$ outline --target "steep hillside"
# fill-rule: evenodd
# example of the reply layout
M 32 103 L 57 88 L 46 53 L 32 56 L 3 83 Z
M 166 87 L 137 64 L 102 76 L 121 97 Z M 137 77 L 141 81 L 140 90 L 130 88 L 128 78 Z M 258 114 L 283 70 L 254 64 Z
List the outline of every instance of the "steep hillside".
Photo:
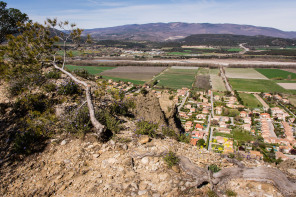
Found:
M 83 34 L 91 34 L 95 39 L 100 40 L 112 39 L 113 40 L 138 40 L 161 41 L 170 40 L 183 38 L 190 35 L 197 34 L 231 34 L 240 35 L 255 36 L 260 35 L 283 38 L 296 38 L 296 32 L 287 32 L 283 31 L 273 28 L 252 26 L 250 25 L 223 24 L 196 23 L 186 23 L 177 22 L 173 23 L 153 23 L 140 25 L 136 24 L 105 28 L 89 29 L 85 30 Z

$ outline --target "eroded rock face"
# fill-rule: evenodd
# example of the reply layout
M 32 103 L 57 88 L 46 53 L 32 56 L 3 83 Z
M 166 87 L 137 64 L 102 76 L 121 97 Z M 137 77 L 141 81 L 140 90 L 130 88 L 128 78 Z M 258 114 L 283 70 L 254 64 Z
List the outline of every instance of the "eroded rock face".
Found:
M 158 100 L 153 93 L 150 93 L 146 95 L 147 96 L 141 95 L 137 96 L 135 101 L 136 103 L 136 107 L 134 111 L 134 113 L 137 119 L 143 119 L 147 121 L 152 121 L 150 122 L 158 123 L 161 125 L 167 125 L 167 122 L 164 114 L 163 111 L 162 111 Z
M 167 95 L 162 98 L 163 99 L 159 99 L 152 93 L 150 93 L 145 96 L 141 95 L 138 96 L 135 101 L 136 103 L 136 109 L 134 109 L 134 113 L 137 119 L 142 119 L 156 123 L 158 123 L 161 127 L 162 125 L 164 126 L 172 128 L 178 134 L 182 128 L 178 118 L 176 118 L 177 110 L 177 109 L 174 103 L 170 100 L 169 99 Z

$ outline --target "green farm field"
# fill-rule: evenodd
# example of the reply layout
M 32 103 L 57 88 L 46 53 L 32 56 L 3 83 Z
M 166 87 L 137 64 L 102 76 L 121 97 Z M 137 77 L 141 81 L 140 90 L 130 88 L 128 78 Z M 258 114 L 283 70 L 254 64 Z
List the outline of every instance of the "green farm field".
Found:
M 240 48 L 231 48 L 226 51 L 233 52 L 239 52 L 244 51 Z
M 240 96 L 242 100 L 244 105 L 248 107 L 254 108 L 258 108 L 259 106 L 259 108 L 263 107 L 259 100 L 252 94 L 243 93 L 239 93 L 239 97 Z
M 116 67 L 105 67 L 89 66 L 80 66 L 70 65 L 66 65 L 66 68 L 70 70 L 71 71 L 75 70 L 76 69 L 84 69 L 89 72 L 89 73 L 93 75 L 97 75 L 104 71 L 113 69 Z
M 193 84 L 195 80 L 195 76 L 198 70 L 180 69 L 169 69 L 160 75 L 155 79 L 159 81 L 160 82 L 156 85 L 176 89 L 184 87 L 191 88 L 192 88 L 192 84 Z
M 102 76 L 102 78 L 107 79 L 112 79 L 114 81 L 118 81 L 116 82 L 121 81 L 126 82 L 130 82 L 136 85 L 142 85 L 146 82 L 144 81 L 137 80 L 127 79 L 114 77 L 108 76 Z
M 296 79 L 296 74 L 294 73 L 293 73 L 279 69 L 257 69 L 255 70 L 259 72 L 268 78 L 271 79 Z
M 230 77 L 229 81 L 233 89 L 238 91 L 255 92 L 273 92 L 288 93 L 291 91 L 288 91 L 281 87 L 271 80 L 252 79 L 231 79 Z

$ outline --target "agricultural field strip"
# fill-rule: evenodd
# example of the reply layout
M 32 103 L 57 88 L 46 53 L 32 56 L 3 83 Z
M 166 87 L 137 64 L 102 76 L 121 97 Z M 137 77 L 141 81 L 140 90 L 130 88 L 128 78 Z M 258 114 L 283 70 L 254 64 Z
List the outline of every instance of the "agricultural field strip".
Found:
M 222 91 L 226 91 L 226 90 L 222 77 L 219 77 L 221 76 L 211 74 L 210 77 L 211 85 L 213 90 Z
M 210 75 L 211 79 L 211 85 L 213 90 L 223 91 L 227 91 L 226 90 L 222 77 L 215 75 Z
M 243 93 L 239 93 L 240 96 L 244 104 L 245 105 L 249 107 L 254 107 L 254 108 L 258 107 L 262 107 L 262 103 L 257 99 L 257 97 L 252 94 Z
M 107 70 L 111 70 L 115 68 L 116 67 L 105 67 L 89 66 L 80 66 L 70 65 L 66 65 L 66 68 L 70 70 L 71 71 L 78 69 L 83 69 L 89 72 L 89 73 L 93 75 L 97 75 Z
M 218 69 L 209 69 L 210 79 L 211 85 L 213 90 L 222 91 L 226 91 L 226 88 L 223 80 L 221 76 L 219 76 L 220 70 Z
M 225 68 L 225 73 L 227 78 L 247 79 L 263 79 L 268 80 L 268 78 L 263 75 L 255 70 L 256 69 L 250 68 Z
M 199 68 L 200 67 L 196 67 L 182 66 L 172 66 L 171 69 L 184 69 L 188 70 L 186 69 L 191 70 L 198 70 Z
M 197 70 L 183 69 L 174 69 L 170 68 L 157 77 L 155 79 L 159 81 L 158 86 L 162 86 L 170 88 L 180 88 L 184 87 L 191 88 L 195 80 L 195 76 L 197 72 Z
M 276 83 L 285 89 L 290 90 L 296 90 L 296 83 Z
M 259 72 L 265 76 L 270 79 L 274 79 L 279 78 L 286 79 L 290 78 L 291 79 L 296 79 L 296 74 L 294 73 L 279 69 L 254 69 Z
M 138 80 L 142 80 L 144 81 L 149 80 L 159 73 L 166 69 L 168 67 L 155 67 L 137 66 L 121 66 L 114 69 L 103 72 L 102 75 L 107 76 L 122 78 L 129 79 Z
M 278 85 L 276 83 L 271 80 L 253 79 L 237 79 L 229 78 L 229 81 L 234 90 L 248 92 L 275 92 L 288 93 L 289 91 Z

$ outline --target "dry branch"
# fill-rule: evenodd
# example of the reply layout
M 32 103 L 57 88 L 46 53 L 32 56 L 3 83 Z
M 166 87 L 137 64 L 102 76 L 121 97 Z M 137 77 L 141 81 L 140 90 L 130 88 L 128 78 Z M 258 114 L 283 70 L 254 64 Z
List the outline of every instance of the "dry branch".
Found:
M 91 89 L 90 85 L 89 85 L 85 82 L 78 79 L 70 73 L 65 70 L 64 69 L 57 66 L 55 62 L 53 62 L 54 67 L 62 72 L 71 78 L 71 79 L 79 84 L 83 85 L 85 89 L 86 97 L 89 111 L 91 122 L 94 127 L 96 130 L 96 134 L 99 138 L 102 137 L 102 136 L 106 129 L 104 125 L 103 125 L 95 118 L 95 114 L 93 104 L 91 98 Z
M 196 186 L 198 187 L 206 183 L 210 183 L 213 189 L 214 189 L 225 184 L 229 181 L 233 179 L 239 179 L 270 183 L 274 185 L 284 196 L 288 197 L 292 197 L 296 196 L 296 183 L 290 181 L 285 174 L 278 169 L 263 166 L 259 167 L 251 168 L 245 168 L 242 163 L 234 159 L 229 159 L 229 162 L 235 163 L 238 167 L 225 168 L 218 172 L 213 174 L 207 169 L 199 167 L 192 162 L 187 158 L 183 156 L 178 156 L 180 160 L 179 165 L 182 170 L 196 181 Z M 148 156 L 153 156 L 158 157 L 163 156 L 166 152 L 158 153 L 149 152 L 149 153 L 138 154 L 133 156 L 139 159 Z

